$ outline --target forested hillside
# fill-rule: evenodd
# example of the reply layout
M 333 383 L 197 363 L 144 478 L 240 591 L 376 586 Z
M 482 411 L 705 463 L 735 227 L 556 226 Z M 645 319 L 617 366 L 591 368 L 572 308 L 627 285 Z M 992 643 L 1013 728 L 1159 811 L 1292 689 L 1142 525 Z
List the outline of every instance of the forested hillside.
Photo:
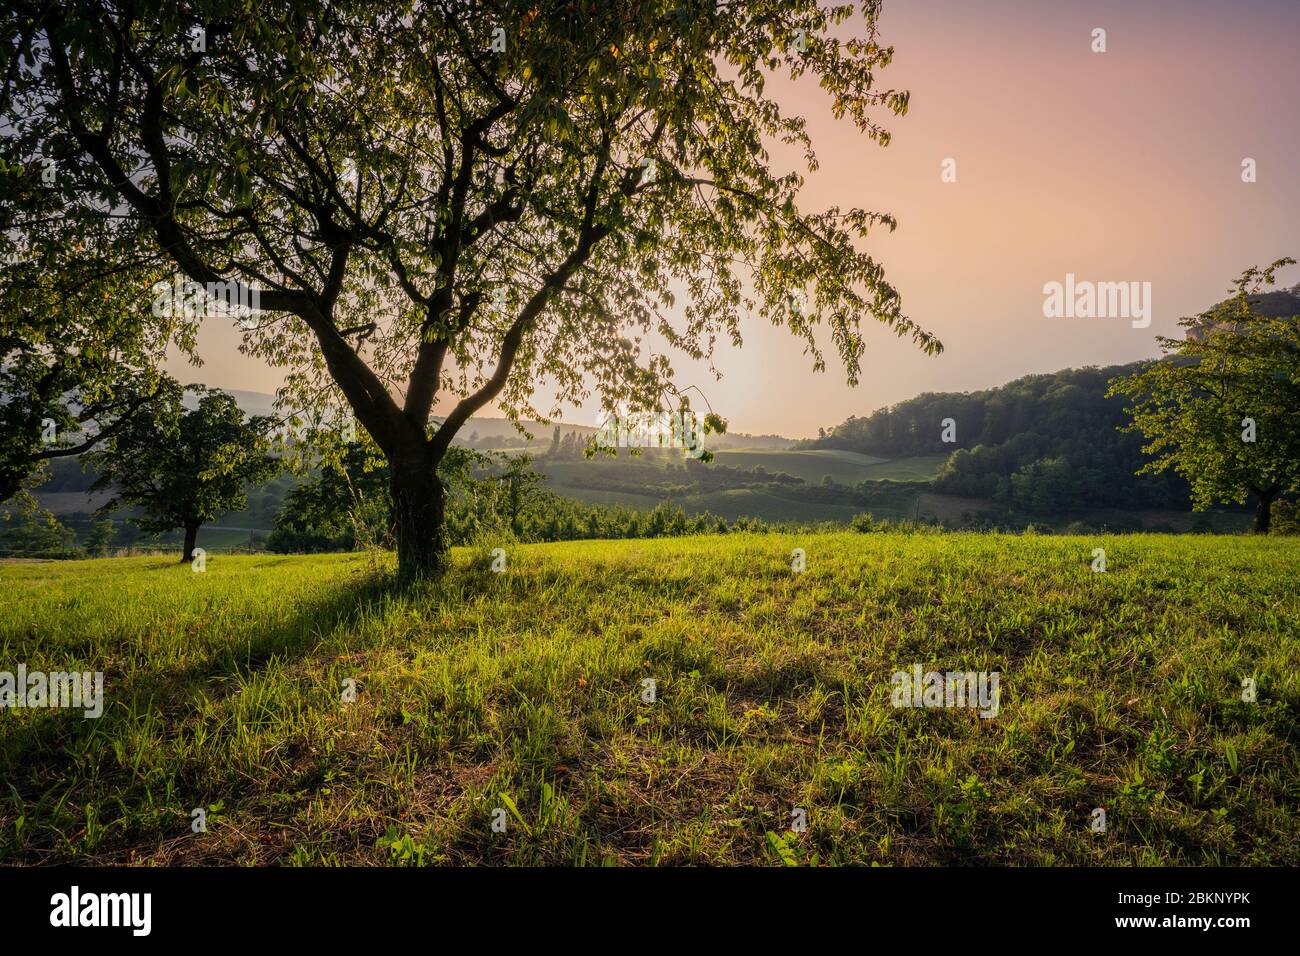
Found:
M 926 393 L 862 418 L 853 417 L 816 439 L 803 442 L 802 447 L 845 450 L 888 458 L 951 453 L 933 486 L 940 493 L 997 500 L 1008 505 L 1041 513 L 1098 506 L 1125 508 L 1185 508 L 1188 503 L 1186 483 L 1174 475 L 1138 476 L 1134 474 L 1145 461 L 1141 436 L 1118 431 L 1126 422 L 1123 399 L 1105 397 L 1109 381 L 1136 368 L 1132 365 L 1070 369 L 1051 374 L 1030 375 L 990 390 L 967 393 Z M 945 430 L 945 419 L 951 419 L 954 426 Z

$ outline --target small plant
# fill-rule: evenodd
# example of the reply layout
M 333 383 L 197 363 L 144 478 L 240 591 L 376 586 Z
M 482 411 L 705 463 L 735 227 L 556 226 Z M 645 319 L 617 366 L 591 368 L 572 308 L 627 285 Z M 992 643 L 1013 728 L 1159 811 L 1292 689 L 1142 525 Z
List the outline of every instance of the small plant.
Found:
M 796 867 L 801 865 L 799 857 L 799 848 L 797 836 L 794 832 L 779 835 L 771 830 L 766 832 L 766 843 L 769 850 L 773 855 L 783 866 Z
M 416 843 L 409 833 L 394 826 L 390 826 L 383 837 L 379 839 L 378 844 L 379 848 L 388 850 L 390 861 L 395 865 L 420 867 L 424 865 L 426 849 L 423 845 Z

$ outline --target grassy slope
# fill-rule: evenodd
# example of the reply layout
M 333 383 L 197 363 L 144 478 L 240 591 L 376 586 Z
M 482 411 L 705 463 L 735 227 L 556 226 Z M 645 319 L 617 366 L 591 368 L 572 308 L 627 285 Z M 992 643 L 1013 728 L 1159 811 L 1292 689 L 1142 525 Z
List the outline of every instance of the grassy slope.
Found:
M 0 861 L 207 862 L 773 862 L 768 832 L 787 835 L 795 859 L 839 863 L 1299 863 L 1300 549 L 1294 541 L 1146 536 L 1122 538 L 859 535 L 773 535 L 513 547 L 507 574 L 495 575 L 464 551 L 440 594 L 397 595 L 378 585 L 369 556 L 213 558 L 202 576 L 158 558 L 0 567 L 0 669 L 105 669 L 107 713 L 98 721 L 56 711 L 0 710 L 0 817 Z M 893 709 L 889 673 L 915 662 L 937 669 L 1002 671 L 1002 712 L 990 721 L 965 711 Z M 489 826 L 504 792 L 519 810 L 502 835 Z M 207 834 L 190 833 L 190 808 L 216 805 Z M 1240 702 L 1241 677 L 1258 680 L 1259 703 Z M 1107 808 L 1108 833 L 1089 833 L 1089 812 Z M 1091 548 L 1107 548 L 1108 573 L 1090 573 Z M 793 807 L 807 810 L 808 832 L 788 834 Z M 643 678 L 659 682 L 656 704 L 638 700 Z M 808 572 L 790 572 L 793 547 L 807 549 Z M 358 681 L 357 703 L 339 701 L 344 678 Z
M 779 450 L 763 451 L 737 450 L 715 452 L 715 461 L 720 464 L 743 468 L 763 467 L 770 473 L 785 473 L 818 484 L 828 473 L 837 483 L 854 484 L 868 477 L 873 467 L 882 464 L 885 459 L 837 450 L 786 451 Z
M 811 484 L 819 484 L 827 474 L 841 484 L 856 484 L 864 479 L 889 478 L 927 480 L 936 475 L 947 456 L 926 456 L 889 460 L 840 450 L 772 451 L 733 450 L 715 452 L 716 464 L 745 469 L 762 467 L 772 474 L 783 473 L 801 478 Z M 626 475 L 629 463 L 680 466 L 683 459 L 680 454 L 655 451 L 632 458 L 622 451 L 619 457 L 602 457 L 594 459 L 543 460 L 541 467 L 562 483 L 585 474 Z
M 949 455 L 931 455 L 909 457 L 890 460 L 883 460 L 877 464 L 866 468 L 862 477 L 868 479 L 888 479 L 904 481 L 916 480 L 928 481 L 936 477 Z

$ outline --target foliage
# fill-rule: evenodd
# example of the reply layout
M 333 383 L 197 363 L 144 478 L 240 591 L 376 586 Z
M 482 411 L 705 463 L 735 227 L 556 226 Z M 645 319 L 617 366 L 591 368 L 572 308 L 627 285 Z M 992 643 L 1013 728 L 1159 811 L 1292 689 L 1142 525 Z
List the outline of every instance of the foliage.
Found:
M 116 533 L 114 524 L 111 519 L 105 518 L 93 523 L 84 545 L 88 557 L 101 557 L 107 554 L 111 546 Z
M 186 410 L 182 404 L 182 389 L 172 384 L 157 415 L 135 417 L 106 440 L 104 447 L 86 456 L 99 473 L 94 489 L 110 488 L 115 496 L 99 510 L 101 514 L 126 506 L 136 506 L 142 513 L 130 519 L 147 533 L 154 534 L 184 527 L 188 536 L 200 526 L 216 519 L 223 512 L 243 509 L 247 503 L 246 484 L 262 482 L 273 476 L 281 466 L 270 454 L 271 418 L 257 416 L 247 421 L 232 395 L 197 385 L 186 388 L 198 396 L 197 408 Z M 194 541 L 187 539 L 186 556 Z
M 365 442 L 351 442 L 342 447 L 339 458 L 319 468 L 315 475 L 290 491 L 274 519 L 274 531 L 268 539 L 268 548 L 279 552 L 308 552 L 355 549 L 360 541 L 381 537 L 387 532 L 390 476 L 386 466 Z M 381 516 L 382 524 L 377 528 L 373 521 Z M 378 502 L 378 507 L 367 507 L 367 502 Z
M 1273 508 L 1272 522 L 1270 528 L 1271 533 L 1281 535 L 1300 535 L 1300 501 L 1283 499 L 1276 502 Z
M 75 533 L 52 514 L 39 506 L 30 496 L 20 494 L 15 502 L 17 509 L 16 520 L 9 523 L 0 539 L 0 554 L 26 558 L 66 558 L 79 556 Z
M 1143 434 L 1149 443 L 1142 450 L 1155 456 L 1141 471 L 1153 474 L 1172 469 L 1190 482 L 1194 508 L 1202 511 L 1217 502 L 1243 503 L 1250 494 L 1257 498 L 1256 531 L 1268 532 L 1271 504 L 1279 494 L 1300 490 L 1300 338 L 1300 314 L 1278 316 L 1263 314 L 1252 305 L 1252 298 L 1274 282 L 1274 271 L 1295 261 L 1282 258 L 1264 269 L 1250 268 L 1235 282 L 1236 295 L 1215 308 L 1181 322 L 1187 333 L 1183 339 L 1160 338 L 1165 357 L 1112 384 L 1111 393 L 1132 399 L 1130 430 Z
M 935 492 L 958 496 L 991 499 L 1007 507 L 1043 514 L 1095 507 L 1183 509 L 1187 506 L 1186 484 L 1172 476 L 1134 476 L 1145 461 L 1140 438 L 1118 431 L 1126 422 L 1123 400 L 1107 397 L 1108 381 L 1136 366 L 1065 370 L 1028 376 L 993 389 L 969 393 L 926 393 L 862 418 L 852 417 L 820 438 L 803 442 L 795 447 L 834 448 L 890 458 L 944 453 L 950 455 L 932 485 Z M 943 421 L 954 419 L 956 444 L 943 442 Z
M 147 414 L 166 377 L 155 370 L 173 331 L 183 350 L 184 338 L 178 328 L 151 315 L 140 290 L 148 270 L 136 264 L 116 261 L 116 232 L 109 227 L 89 233 L 71 230 L 67 221 L 41 207 L 39 222 L 14 223 L 9 203 L 22 200 L 23 177 L 5 157 L 11 144 L 0 135 L 0 234 L 0 503 L 13 497 L 24 486 L 33 487 L 43 479 L 45 463 L 87 451 L 135 414 Z M 103 252 L 86 251 L 87 241 Z

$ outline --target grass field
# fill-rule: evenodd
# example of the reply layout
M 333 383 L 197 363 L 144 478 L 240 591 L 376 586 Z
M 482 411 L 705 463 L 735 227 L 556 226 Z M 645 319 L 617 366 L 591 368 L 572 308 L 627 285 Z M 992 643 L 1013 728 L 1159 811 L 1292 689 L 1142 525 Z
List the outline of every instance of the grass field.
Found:
M 850 452 L 834 450 L 736 450 L 715 452 L 715 461 L 720 464 L 743 468 L 763 467 L 770 473 L 784 473 L 801 478 L 810 483 L 820 483 L 825 475 L 842 484 L 855 484 L 866 478 L 873 467 L 884 463 L 885 459 Z
M 888 479 L 903 481 L 927 481 L 936 477 L 949 455 L 931 455 L 929 456 L 916 456 L 882 461 L 866 468 L 863 477 L 871 480 Z
M 1300 864 L 1300 545 L 1295 540 L 1200 536 L 1063 537 L 844 533 L 818 536 L 751 535 L 510 547 L 506 572 L 491 573 L 485 555 L 462 551 L 441 587 L 401 593 L 388 585 L 386 556 L 210 557 L 205 575 L 162 558 L 0 565 L 0 670 L 104 670 L 105 714 L 97 720 L 64 710 L 0 710 L 0 863 L 948 864 Z M 893 708 L 889 675 L 912 667 L 1001 673 L 1001 709 L 989 720 L 969 710 Z M 191 809 L 207 808 L 207 833 L 192 833 Z M 1090 571 L 1094 547 L 1106 548 L 1107 573 Z M 1106 833 L 1088 828 L 1096 807 L 1107 811 Z M 792 549 L 806 549 L 807 571 L 791 571 Z M 1256 680 L 1258 700 L 1242 701 L 1244 677 Z M 796 808 L 806 814 L 807 830 L 791 829 Z M 356 681 L 356 701 L 343 701 L 345 680 Z M 656 701 L 643 701 L 647 678 L 656 681 Z

